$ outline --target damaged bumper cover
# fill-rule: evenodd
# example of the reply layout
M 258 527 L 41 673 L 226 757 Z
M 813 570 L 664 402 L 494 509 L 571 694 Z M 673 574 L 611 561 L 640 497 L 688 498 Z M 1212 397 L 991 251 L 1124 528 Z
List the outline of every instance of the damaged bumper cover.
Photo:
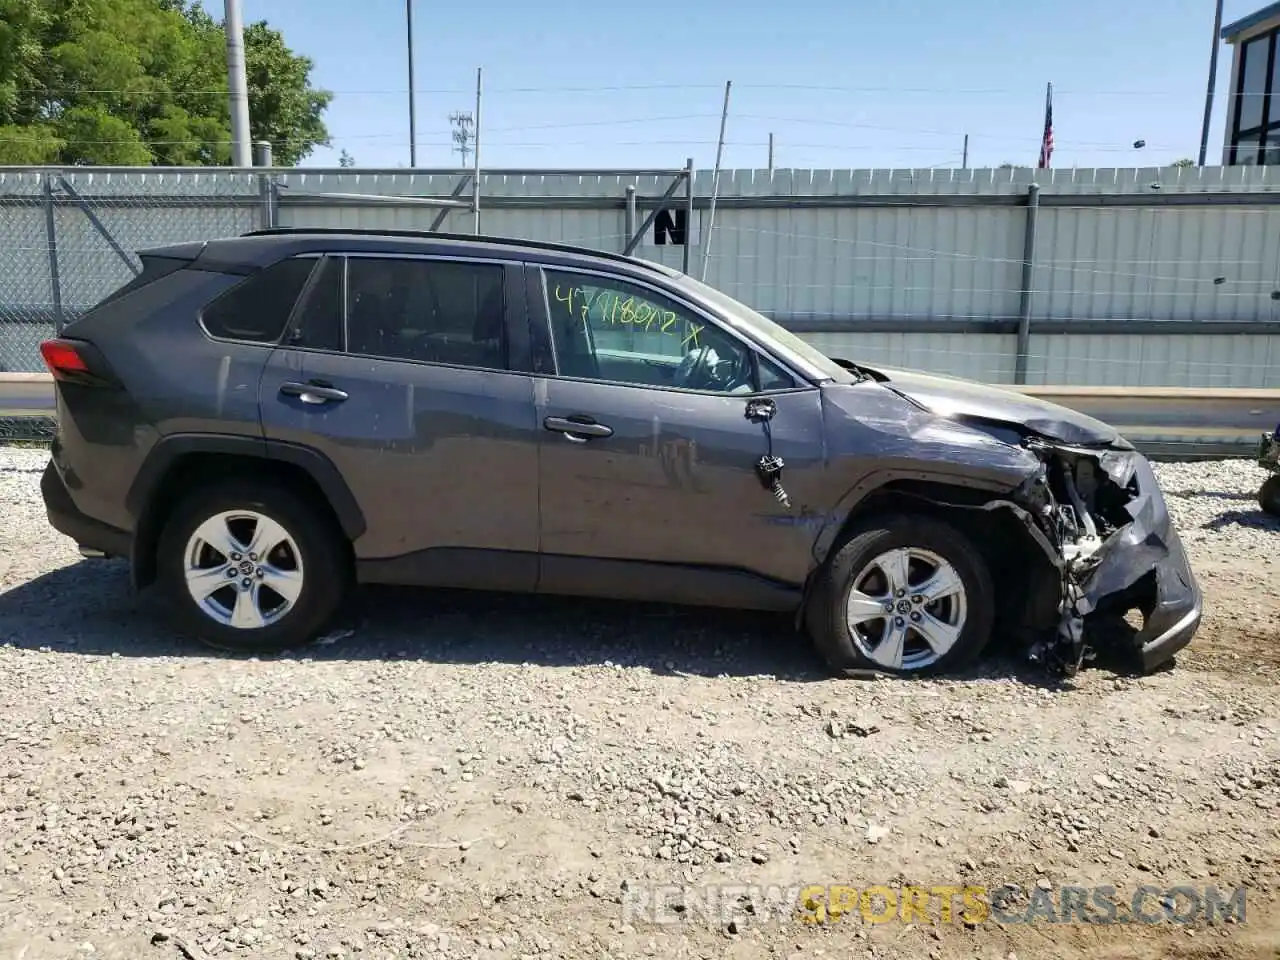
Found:
M 1158 668 L 1191 642 L 1202 619 L 1203 597 L 1155 476 L 1146 458 L 1135 450 L 1078 448 L 1044 443 L 1038 449 L 1047 472 L 1019 496 L 1037 516 L 1048 540 L 1055 546 L 1063 588 L 1057 636 L 1033 649 L 1033 656 L 1068 674 L 1076 672 L 1090 643 L 1104 625 L 1117 626 L 1127 611 L 1137 609 L 1143 616 L 1142 625 L 1128 636 L 1145 672 Z
M 1144 671 L 1151 671 L 1170 660 L 1192 640 L 1201 622 L 1203 609 L 1202 595 L 1186 557 L 1181 541 L 1176 531 L 1170 525 L 1166 542 L 1168 553 L 1154 568 L 1156 587 L 1156 605 L 1146 618 L 1146 622 L 1135 638 Z

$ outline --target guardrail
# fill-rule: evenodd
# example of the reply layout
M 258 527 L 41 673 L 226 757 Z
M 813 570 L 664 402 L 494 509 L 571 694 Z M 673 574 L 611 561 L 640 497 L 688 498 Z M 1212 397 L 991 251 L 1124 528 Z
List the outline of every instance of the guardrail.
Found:
M 1280 421 L 1280 389 L 1224 388 L 1019 386 L 1010 388 L 1087 414 L 1116 427 L 1120 433 L 1150 456 L 1185 458 L 1252 455 L 1257 449 L 1261 433 L 1275 430 Z
M 51 417 L 56 412 L 52 377 L 46 373 L 0 373 L 0 418 L 41 417 Z
M 1082 412 L 1113 425 L 1134 444 L 1152 456 L 1186 458 L 1247 455 L 1256 450 L 1261 433 L 1273 431 L 1280 422 L 1280 389 L 1081 387 L 1049 385 L 999 385 Z M 0 373 L 0 418 L 52 417 L 56 414 L 52 378 L 42 373 Z

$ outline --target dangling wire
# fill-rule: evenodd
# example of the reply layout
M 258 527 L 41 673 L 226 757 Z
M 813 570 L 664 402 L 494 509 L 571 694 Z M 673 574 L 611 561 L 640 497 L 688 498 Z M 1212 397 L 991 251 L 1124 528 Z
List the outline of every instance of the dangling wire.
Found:
M 749 401 L 746 412 L 748 419 L 761 423 L 766 439 L 766 454 L 759 459 L 756 464 L 757 474 L 763 484 L 783 507 L 790 509 L 791 502 L 780 481 L 781 472 L 785 465 L 782 459 L 774 455 L 771 427 L 771 420 L 776 408 L 772 401 L 766 399 Z

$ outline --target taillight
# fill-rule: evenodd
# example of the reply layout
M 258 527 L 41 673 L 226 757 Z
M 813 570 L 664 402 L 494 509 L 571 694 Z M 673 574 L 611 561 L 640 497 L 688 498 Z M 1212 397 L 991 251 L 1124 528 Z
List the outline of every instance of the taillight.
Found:
M 60 379 L 88 374 L 89 370 L 88 364 L 78 351 L 74 343 L 59 339 L 44 340 L 40 345 L 40 350 L 45 363 L 54 377 Z
M 102 387 L 114 386 L 116 381 L 105 360 L 92 344 L 80 340 L 57 338 L 43 341 L 40 346 L 42 357 L 52 376 L 59 381 L 87 386 Z

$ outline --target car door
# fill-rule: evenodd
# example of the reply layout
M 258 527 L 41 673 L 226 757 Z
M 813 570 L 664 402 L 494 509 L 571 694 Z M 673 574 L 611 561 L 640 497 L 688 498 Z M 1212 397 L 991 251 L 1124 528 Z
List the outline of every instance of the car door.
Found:
M 534 415 L 521 265 L 501 261 L 431 256 L 348 255 L 329 255 L 313 276 L 283 342 L 269 360 L 260 390 L 263 425 L 268 441 L 311 448 L 334 466 L 362 512 L 366 528 L 354 544 L 358 576 L 366 581 L 533 590 L 536 581 L 538 450 L 541 432 Z
M 812 563 L 812 545 L 821 513 L 814 508 L 824 470 L 820 390 L 791 374 L 701 310 L 643 282 L 609 274 L 531 265 L 529 290 L 536 353 L 544 343 L 552 349 L 554 372 L 536 383 L 537 418 L 543 429 L 540 469 L 541 549 L 540 590 L 755 606 L 790 606 Z M 785 506 L 761 480 L 756 463 L 769 454 L 784 460 L 781 485 L 791 504 Z M 772 417 L 749 417 L 751 410 Z

